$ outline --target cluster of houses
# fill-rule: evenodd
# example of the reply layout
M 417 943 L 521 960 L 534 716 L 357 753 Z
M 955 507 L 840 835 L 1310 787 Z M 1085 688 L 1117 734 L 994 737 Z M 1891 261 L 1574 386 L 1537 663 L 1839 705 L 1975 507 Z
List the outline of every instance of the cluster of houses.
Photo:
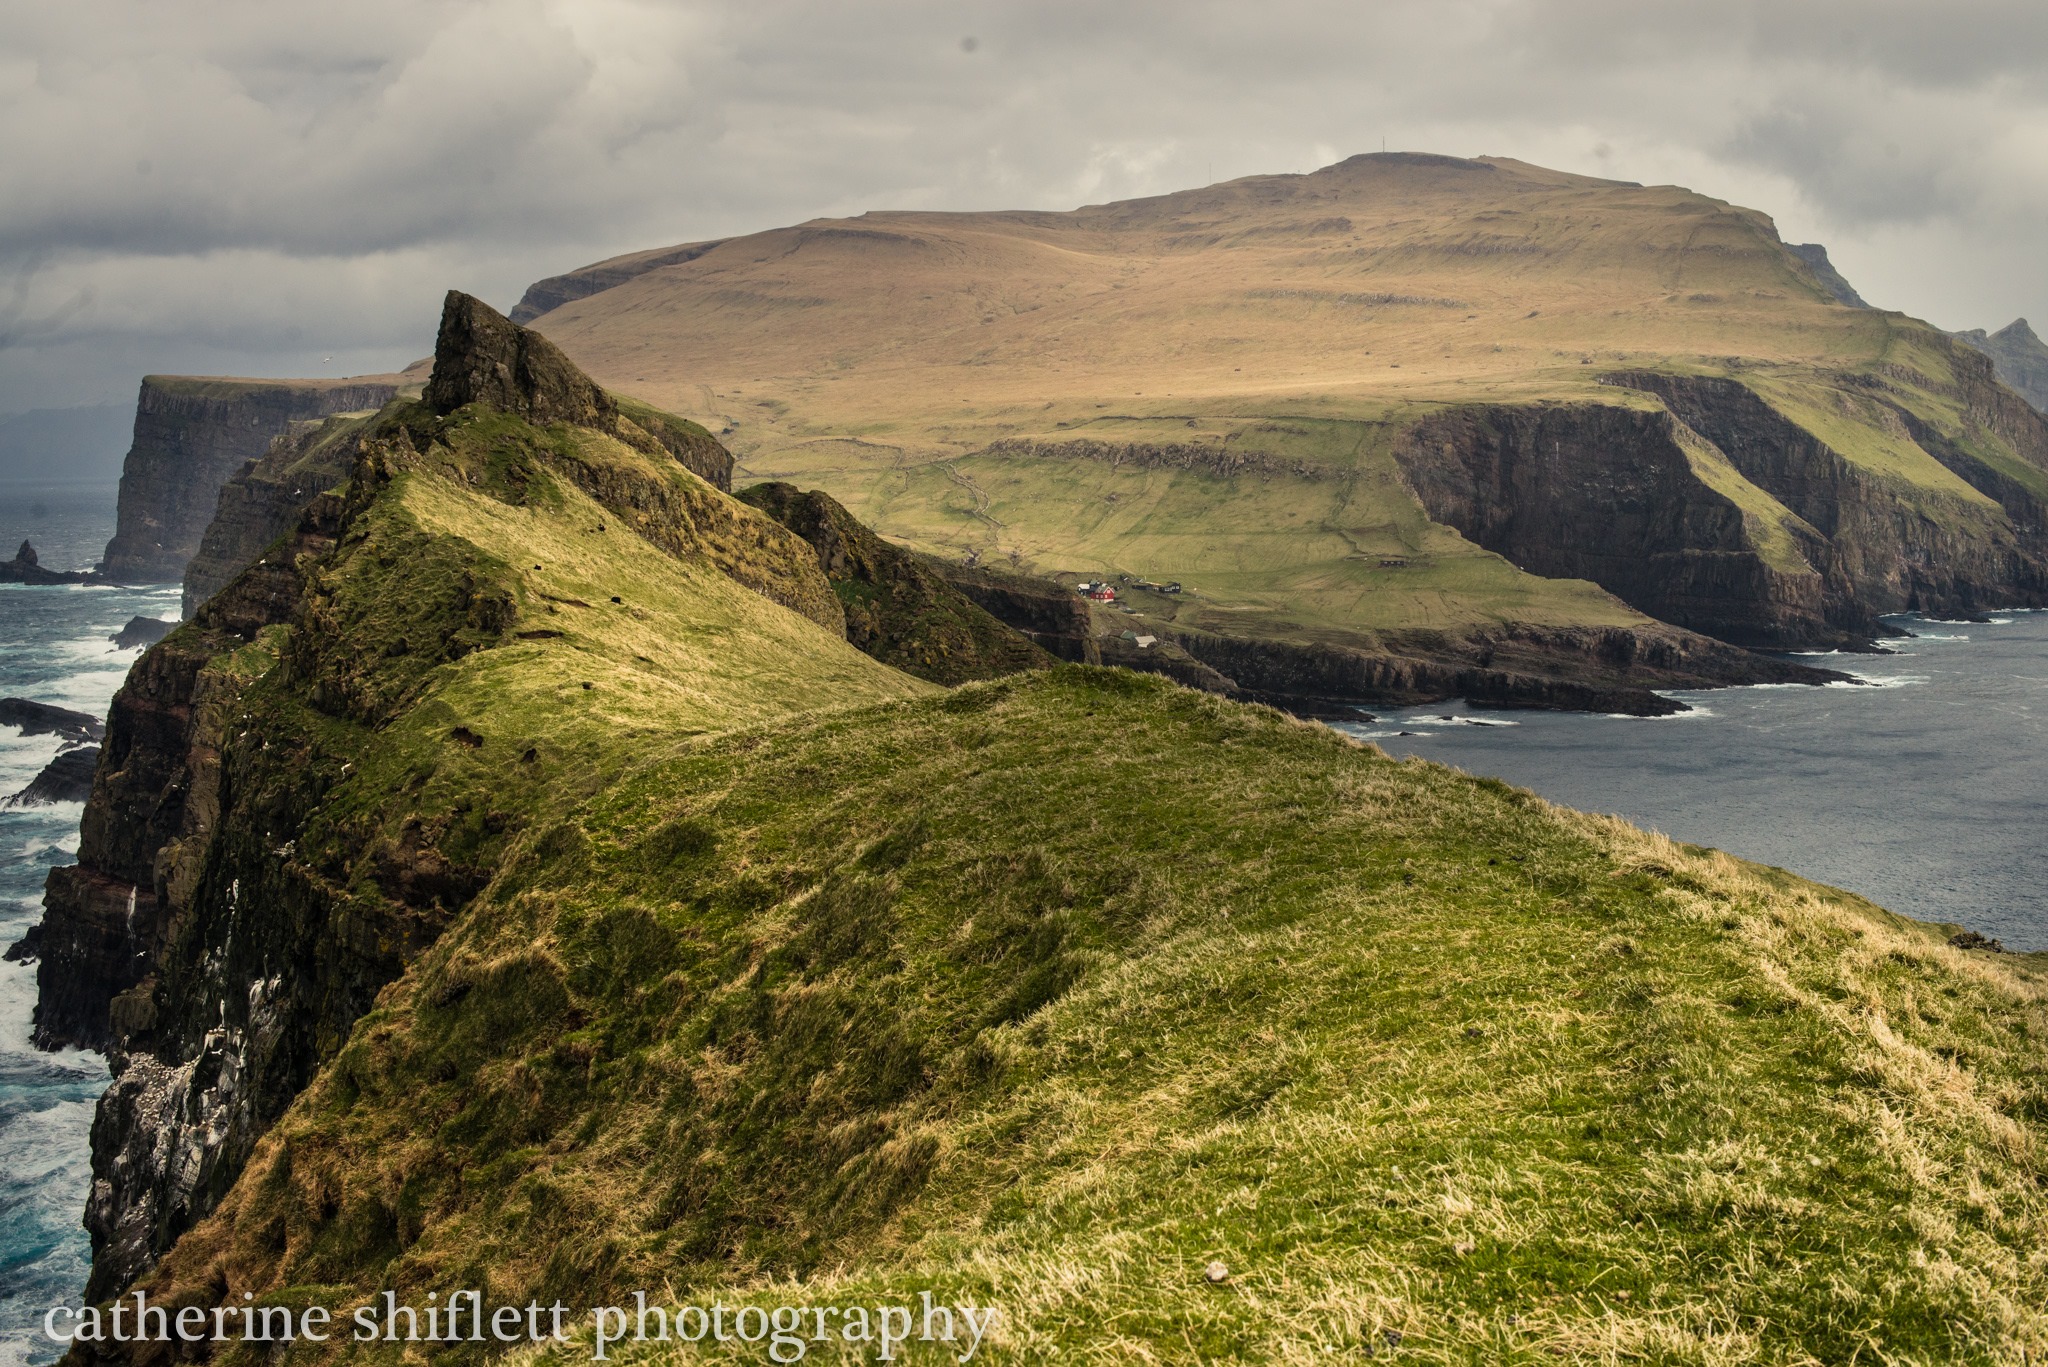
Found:
M 1095 581 L 1084 581 L 1077 585 L 1077 592 L 1092 601 L 1110 603 L 1117 602 L 1117 589 L 1107 580 Z M 1164 594 L 1181 594 L 1184 588 L 1178 581 L 1159 583 L 1126 575 L 1120 577 L 1120 581 L 1136 588 Z
M 1106 604 L 1117 604 L 1123 613 L 1135 613 L 1135 609 L 1119 601 L 1117 586 L 1106 580 L 1084 581 L 1076 585 L 1076 591 L 1090 601 Z M 1158 593 L 1179 594 L 1185 591 L 1178 581 L 1163 584 L 1124 575 L 1119 577 L 1119 582 Z M 1148 649 L 1157 643 L 1157 636 L 1126 630 L 1121 633 L 1121 640 L 1133 643 L 1140 649 Z

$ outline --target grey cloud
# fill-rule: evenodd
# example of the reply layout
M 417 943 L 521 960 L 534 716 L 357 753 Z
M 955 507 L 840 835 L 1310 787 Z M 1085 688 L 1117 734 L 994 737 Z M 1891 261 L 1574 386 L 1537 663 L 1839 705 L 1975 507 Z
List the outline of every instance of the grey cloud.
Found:
M 1299 170 L 1377 145 L 1507 155 L 1620 178 L 1678 182 L 1773 213 L 1792 237 L 1821 236 L 1866 295 L 1953 326 L 1998 325 L 2017 313 L 2048 314 L 2033 230 L 2048 207 L 2048 16 L 2037 5 L 1576 0 L 1388 0 L 1379 4 L 838 2 L 668 3 L 646 0 L 356 0 L 352 3 L 84 0 L 56 6 L 0 0 L 0 272 L 30 281 L 0 343 L 0 410 L 128 394 L 137 369 L 303 370 L 329 354 L 362 365 L 400 365 L 424 348 L 441 289 L 457 284 L 509 305 L 525 282 L 612 253 L 871 208 L 1065 207 L 1264 171 Z

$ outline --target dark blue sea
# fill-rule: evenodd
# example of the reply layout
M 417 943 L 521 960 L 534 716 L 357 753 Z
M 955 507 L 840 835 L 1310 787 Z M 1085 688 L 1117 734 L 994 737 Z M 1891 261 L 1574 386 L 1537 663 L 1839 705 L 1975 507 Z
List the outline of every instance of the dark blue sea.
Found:
M 108 1080 L 103 1060 L 93 1053 L 35 1051 L 27 1043 L 34 1000 L 34 965 L 0 963 L 0 1367 L 51 1361 L 53 1345 L 38 1341 L 42 1310 L 60 1300 L 76 1301 L 84 1285 L 90 1249 L 80 1220 L 89 1184 L 88 1134 L 94 1102 Z M 0 696 L 19 696 L 101 715 L 139 651 L 115 651 L 107 639 L 134 615 L 176 618 L 180 604 L 176 584 L 140 589 L 0 586 Z M 0 557 L 10 557 L 24 536 L 34 542 L 44 566 L 55 569 L 86 568 L 97 559 L 112 531 L 116 491 L 111 485 L 16 485 L 0 487 Z M 0 808 L 0 945 L 12 945 L 38 918 L 46 868 L 74 861 L 80 804 L 28 809 Z M 21 738 L 13 728 L 0 727 L 0 800 L 24 787 L 59 749 L 56 737 Z
M 2048 950 L 2048 654 L 2048 612 L 2000 612 L 1988 623 L 1945 623 L 1904 616 L 1890 621 L 1913 634 L 1882 655 L 1834 655 L 1806 660 L 1869 680 L 1867 686 L 1792 686 L 1672 693 L 1695 710 L 1653 719 L 1438 706 L 1381 714 L 1372 724 L 1339 726 L 1398 755 L 1414 754 L 1523 786 L 1566 806 L 1616 814 L 1677 839 L 1713 846 L 1859 893 L 1903 915 L 1964 925 L 2016 949 Z

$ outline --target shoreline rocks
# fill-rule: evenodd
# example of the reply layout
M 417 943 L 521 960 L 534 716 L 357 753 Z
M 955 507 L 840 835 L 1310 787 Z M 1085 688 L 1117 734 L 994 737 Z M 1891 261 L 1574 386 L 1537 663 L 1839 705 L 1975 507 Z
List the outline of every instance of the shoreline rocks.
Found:
M 38 553 L 28 540 L 23 540 L 12 560 L 0 561 L 0 583 L 17 583 L 33 585 L 57 585 L 90 582 L 96 577 L 89 572 L 51 571 L 40 566 Z
M 22 736 L 57 735 L 77 743 L 98 742 L 104 734 L 103 720 L 86 713 L 17 697 L 0 698 L 0 726 L 16 727 Z

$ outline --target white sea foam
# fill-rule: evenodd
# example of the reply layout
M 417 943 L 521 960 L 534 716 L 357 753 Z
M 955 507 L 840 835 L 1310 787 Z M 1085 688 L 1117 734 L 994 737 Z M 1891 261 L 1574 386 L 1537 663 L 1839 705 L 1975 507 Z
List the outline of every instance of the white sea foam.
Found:
M 105 1060 L 98 1053 L 71 1048 L 50 1052 L 35 1051 L 30 1042 L 33 1010 L 36 997 L 35 964 L 0 961 L 0 1051 L 32 1056 L 54 1068 L 77 1073 L 82 1080 L 101 1076 L 105 1071 Z
M 132 652 L 114 658 L 119 662 L 113 667 L 82 668 L 56 678 L 39 690 L 47 701 L 97 716 L 103 715 L 114 694 L 126 679 L 129 667 L 135 657 Z
M 18 791 L 39 774 L 64 746 L 64 738 L 50 735 L 23 737 L 11 728 L 0 728 L 0 799 Z

